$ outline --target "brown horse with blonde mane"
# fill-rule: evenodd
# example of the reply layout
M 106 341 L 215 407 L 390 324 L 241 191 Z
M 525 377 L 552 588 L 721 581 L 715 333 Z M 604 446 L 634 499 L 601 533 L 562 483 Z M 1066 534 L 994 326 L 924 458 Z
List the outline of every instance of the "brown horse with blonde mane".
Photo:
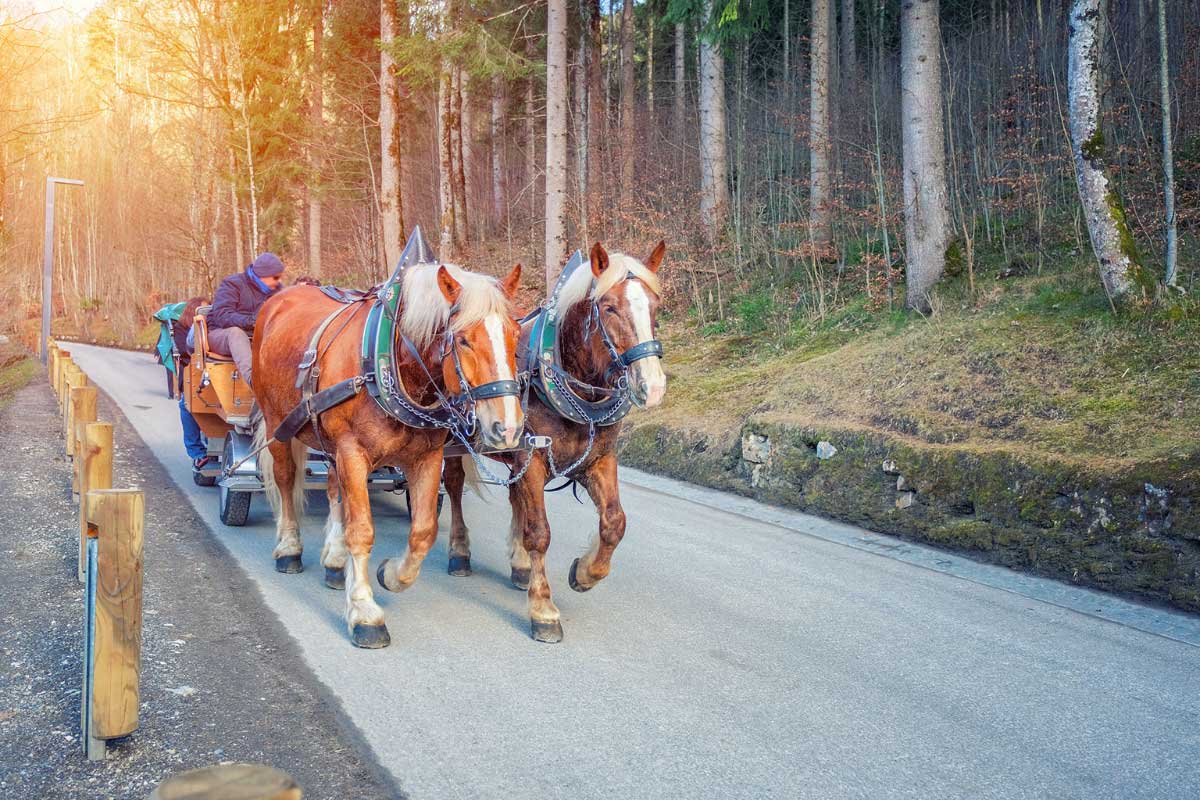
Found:
M 391 417 L 367 391 L 356 391 L 352 397 L 320 413 L 316 430 L 307 422 L 289 442 L 272 442 L 259 462 L 277 522 L 276 568 L 284 573 L 302 571 L 298 514 L 303 510 L 306 447 L 324 451 L 331 459 L 328 488 L 330 509 L 322 558 L 330 585 L 344 584 L 347 604 L 345 618 L 353 644 L 376 649 L 390 643 L 383 612 L 373 598 L 368 564 L 375 535 L 367 490 L 369 473 L 384 464 L 401 467 L 407 480 L 412 519 L 406 556 L 398 565 L 388 560 L 380 570 L 388 587 L 396 592 L 412 584 L 437 534 L 437 506 L 445 428 L 414 428 Z M 519 264 L 501 281 L 450 265 L 423 263 L 403 269 L 399 288 L 401 298 L 391 356 L 404 393 L 428 409 L 447 398 L 460 400 L 468 388 L 515 380 L 515 346 L 519 330 L 512 318 L 512 301 L 521 275 Z M 371 298 L 343 306 L 315 287 L 297 285 L 270 298 L 259 313 L 253 343 L 253 389 L 263 415 L 258 438 L 275 431 L 304 398 L 296 380 L 307 354 L 317 368 L 317 390 L 363 376 L 362 344 Z M 514 391 L 510 396 L 493 396 L 473 401 L 475 428 L 484 447 L 513 448 L 520 442 L 524 415 Z M 323 326 L 341 307 L 346 310 L 327 330 Z
M 574 591 L 587 592 L 610 573 L 612 555 L 624 535 L 627 520 L 619 499 L 616 446 L 619 427 L 612 418 L 593 425 L 568 419 L 550 406 L 543 394 L 530 397 L 526 413 L 526 432 L 532 435 L 552 437 L 551 447 L 524 453 L 491 456 L 525 473 L 509 489 L 512 518 L 510 533 L 511 581 L 516 588 L 527 590 L 532 636 L 536 641 L 559 642 L 563 634 L 558 610 L 553 601 L 545 570 L 545 557 L 551 537 L 544 501 L 545 485 L 555 477 L 567 477 L 585 487 L 599 513 L 599 529 L 587 553 L 572 564 L 568 583 Z M 557 352 L 561 354 L 561 384 L 571 382 L 583 398 L 601 398 L 624 392 L 635 407 L 652 408 L 663 401 L 667 381 L 661 365 L 661 347 L 655 338 L 656 316 L 661 294 L 659 271 L 666 248 L 661 241 L 644 263 L 623 253 L 608 254 L 598 242 L 591 251 L 590 270 L 582 266 L 566 277 L 557 298 L 559 327 Z M 442 475 L 453 508 L 449 572 L 453 575 L 470 575 L 470 542 L 462 511 L 463 489 L 468 476 L 466 458 L 448 458 Z M 536 325 L 529 321 L 522 327 L 520 347 L 525 353 Z M 535 346 L 530 355 L 539 358 L 549 355 Z

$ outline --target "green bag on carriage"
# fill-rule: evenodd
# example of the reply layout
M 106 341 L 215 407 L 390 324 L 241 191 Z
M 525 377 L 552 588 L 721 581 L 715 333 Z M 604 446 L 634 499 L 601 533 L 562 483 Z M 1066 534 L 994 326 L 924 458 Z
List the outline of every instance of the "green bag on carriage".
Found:
M 179 321 L 186 306 L 186 302 L 166 304 L 152 315 L 161 325 L 160 335 L 155 348 L 160 361 L 170 372 L 175 373 L 174 344 L 172 333 L 172 324 Z

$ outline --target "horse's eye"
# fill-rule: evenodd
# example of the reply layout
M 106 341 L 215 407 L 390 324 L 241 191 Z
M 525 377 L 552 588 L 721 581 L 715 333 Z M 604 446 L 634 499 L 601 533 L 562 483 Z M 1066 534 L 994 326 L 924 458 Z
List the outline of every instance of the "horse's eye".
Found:
M 607 306 L 603 309 L 606 314 L 616 314 L 617 312 L 616 308 L 612 306 Z
M 470 344 L 468 339 L 464 336 L 460 336 L 456 338 L 458 346 L 463 348 L 470 349 Z

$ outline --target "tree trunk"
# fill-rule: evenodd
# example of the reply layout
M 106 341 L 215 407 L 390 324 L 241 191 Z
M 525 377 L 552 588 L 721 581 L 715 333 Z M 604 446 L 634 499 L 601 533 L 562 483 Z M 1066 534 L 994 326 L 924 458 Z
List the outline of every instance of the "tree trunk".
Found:
M 855 6 L 856 0 L 842 0 L 841 36 L 841 74 L 847 83 L 857 74 L 857 60 L 855 26 Z
M 1177 253 L 1177 231 L 1175 209 L 1172 140 L 1171 131 L 1171 99 L 1169 75 L 1169 56 L 1166 13 L 1166 0 L 1158 0 L 1158 27 L 1160 43 L 1160 74 L 1162 117 L 1162 133 L 1166 226 L 1165 285 L 1175 286 Z
M 464 162 L 463 98 L 461 90 L 462 82 L 462 72 L 460 67 L 454 66 L 451 73 L 452 77 L 450 100 L 451 104 L 450 115 L 452 181 L 454 212 L 454 257 L 458 259 L 468 240 L 467 227 L 468 220 L 466 206 L 466 168 Z
M 620 137 L 621 145 L 620 182 L 621 200 L 623 207 L 632 195 L 632 188 L 635 152 L 634 110 L 635 102 L 634 39 L 635 34 L 633 8 L 634 0 L 623 0 L 622 9 L 621 48 L 621 84 Z
M 237 163 L 234 149 L 231 143 L 228 160 L 230 168 L 230 183 L 229 187 L 230 195 L 231 214 L 235 247 L 235 257 L 237 264 L 237 269 L 243 269 L 247 263 L 245 255 L 245 242 L 241 216 L 240 204 L 237 191 Z
M 308 193 L 308 274 L 316 279 L 321 276 L 322 199 L 320 185 L 323 144 L 323 78 L 322 47 L 324 35 L 324 0 L 316 0 L 313 4 L 313 54 L 310 97 L 309 174 Z
M 1099 263 L 1102 282 L 1110 298 L 1115 300 L 1125 297 L 1133 288 L 1135 274 L 1140 268 L 1136 251 L 1120 200 L 1105 171 L 1105 142 L 1099 127 L 1099 51 L 1103 44 L 1098 35 L 1100 0 L 1074 0 L 1071 12 L 1068 64 L 1069 122 L 1080 198 L 1094 251 Z
M 526 81 L 525 104 L 525 137 L 526 159 L 526 179 L 528 194 L 530 201 L 530 214 L 531 220 L 536 217 L 538 188 L 536 123 L 535 100 L 535 77 L 531 74 Z M 526 57 L 531 63 L 535 58 L 535 49 L 532 36 L 527 35 L 525 49 Z
M 380 103 L 379 119 L 381 152 L 380 215 L 385 272 L 390 272 L 399 261 L 405 229 L 402 211 L 399 96 L 400 92 L 399 76 L 389 48 L 400 31 L 397 0 L 381 0 Z
M 677 22 L 674 27 L 674 82 L 673 113 L 673 130 L 675 136 L 681 136 L 684 129 L 686 109 L 686 25 L 682 22 Z
M 941 77 L 941 45 L 938 0 L 903 0 L 901 7 L 901 103 L 906 245 L 906 306 L 924 312 L 930 311 L 930 292 L 944 270 L 949 231 Z
M 700 93 L 699 97 L 701 180 L 700 213 L 710 237 L 716 238 L 727 217 L 729 202 L 727 173 L 724 60 L 720 45 L 701 35 L 699 48 L 700 66 Z M 705 20 L 712 19 L 714 0 L 705 0 Z
M 607 157 L 607 141 L 604 134 L 607 87 L 603 79 L 601 44 L 601 16 L 599 0 L 586 0 L 588 8 L 588 44 L 587 48 L 588 116 L 587 134 L 588 138 L 587 192 L 586 205 L 588 234 L 594 238 L 600 238 L 604 230 L 605 193 L 602 169 Z
M 567 248 L 566 228 L 567 118 L 567 39 L 566 0 L 548 0 L 546 74 L 547 78 L 546 101 L 546 135 L 545 252 L 544 256 L 546 285 L 548 293 L 552 289 L 563 263 Z
M 647 114 L 649 126 L 649 130 L 654 131 L 655 111 L 655 70 L 654 61 L 655 39 L 655 11 L 651 8 L 647 10 L 648 25 L 647 36 L 646 65 Z
M 496 226 L 502 225 L 504 219 L 503 172 L 502 158 L 503 154 L 504 106 L 504 83 L 500 75 L 492 77 L 491 120 L 491 148 L 492 204 Z
M 444 257 L 453 252 L 455 244 L 454 239 L 455 227 L 454 214 L 455 210 L 453 169 L 452 102 L 451 98 L 453 80 L 449 63 L 443 60 L 439 76 L 438 93 L 438 103 L 439 201 L 440 207 L 439 230 L 439 251 Z
M 812 0 L 811 22 L 812 26 L 810 79 L 810 234 L 814 245 L 823 251 L 831 241 L 830 160 L 831 155 L 829 85 L 831 72 L 829 38 L 831 15 L 830 0 Z

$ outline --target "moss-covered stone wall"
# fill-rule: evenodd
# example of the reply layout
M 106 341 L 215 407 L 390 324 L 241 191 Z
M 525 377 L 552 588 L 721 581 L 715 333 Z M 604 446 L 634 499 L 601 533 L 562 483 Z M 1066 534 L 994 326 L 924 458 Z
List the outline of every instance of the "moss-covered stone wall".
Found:
M 1011 452 L 913 444 L 873 432 L 789 426 L 752 419 L 739 430 L 720 437 L 653 424 L 631 425 L 622 435 L 622 464 L 855 524 L 865 528 L 963 552 L 991 562 L 1089 586 L 1166 603 L 1200 613 L 1200 451 L 1174 460 L 1143 464 L 1122 474 L 1109 474 L 1055 461 L 1020 456 Z

